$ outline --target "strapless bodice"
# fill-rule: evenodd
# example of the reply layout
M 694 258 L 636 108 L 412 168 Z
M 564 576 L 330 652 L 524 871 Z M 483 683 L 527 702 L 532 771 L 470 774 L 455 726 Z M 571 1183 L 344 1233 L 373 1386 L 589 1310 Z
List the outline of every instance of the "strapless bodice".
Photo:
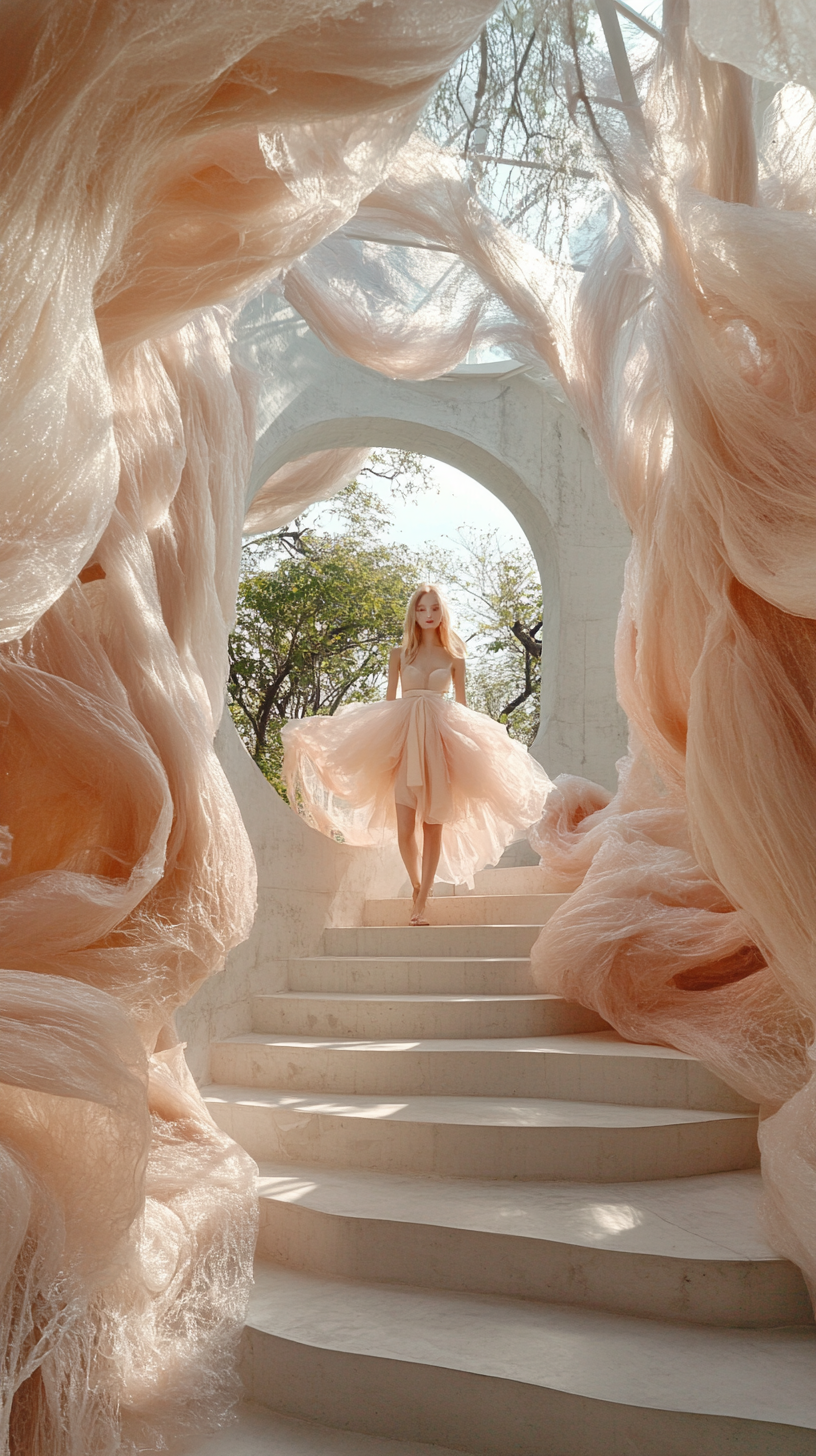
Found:
M 416 692 L 429 692 L 444 694 L 449 690 L 451 679 L 451 669 L 447 667 L 436 669 L 428 675 L 427 681 L 422 680 L 424 676 L 420 670 L 411 665 L 402 667 L 401 676 L 403 696 Z

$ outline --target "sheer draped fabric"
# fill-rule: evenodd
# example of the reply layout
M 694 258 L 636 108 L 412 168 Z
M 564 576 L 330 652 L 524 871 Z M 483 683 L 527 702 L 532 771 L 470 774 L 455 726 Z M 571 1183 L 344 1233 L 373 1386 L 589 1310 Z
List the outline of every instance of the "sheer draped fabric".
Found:
M 798 1262 L 816 1293 L 813 1022 L 816 1005 L 816 718 L 816 498 L 814 494 L 816 365 L 812 100 L 783 86 L 768 109 L 760 161 L 754 148 L 751 87 L 727 59 L 743 62 L 747 31 L 727 7 L 719 8 L 719 64 L 692 45 L 676 9 L 667 9 L 667 42 L 654 70 L 646 113 L 651 153 L 621 160 L 620 179 L 628 214 L 578 292 L 572 331 L 576 369 L 569 383 L 612 491 L 634 532 L 616 645 L 618 693 L 631 724 L 631 749 L 611 804 L 593 805 L 591 787 L 560 783 L 535 840 L 546 868 L 572 875 L 577 894 L 545 929 L 533 955 L 539 985 L 578 993 L 629 1036 L 666 1041 L 696 1054 L 764 1109 L 760 1130 L 767 1225 L 772 1245 Z M 796 46 L 796 8 L 767 6 L 765 20 Z M 698 6 L 691 17 L 710 38 L 711 8 Z
M 253 862 L 236 807 L 210 744 L 221 706 L 253 427 L 251 383 L 231 352 L 225 304 L 279 276 L 288 298 L 331 346 L 385 372 L 423 378 L 450 368 L 474 341 L 510 342 L 516 356 L 546 364 L 576 409 L 633 536 L 617 648 L 618 691 L 632 726 L 632 754 L 611 804 L 594 786 L 559 783 L 537 833 L 544 862 L 576 896 L 544 929 L 534 956 L 539 983 L 599 1006 L 626 1034 L 675 1041 L 764 1103 L 761 1142 L 771 1240 L 816 1282 L 816 1085 L 810 1074 L 814 1007 L 814 802 L 816 265 L 812 38 L 793 0 L 748 6 L 692 0 L 690 36 L 679 3 L 666 4 L 666 42 L 650 74 L 645 143 L 613 152 L 609 179 L 623 206 L 583 282 L 523 246 L 483 210 L 453 159 L 406 143 L 429 90 L 478 31 L 491 6 L 478 0 L 445 3 L 177 0 L 116 5 L 49 0 L 0 12 L 2 178 L 0 643 L 3 761 L 0 846 L 0 1109 L 3 1440 L 31 1456 L 97 1456 L 151 1448 L 224 1412 L 248 1282 L 255 1214 L 251 1164 L 210 1122 L 167 1028 L 172 1013 L 247 932 L 253 912 Z M 359 209 L 361 221 L 448 246 L 461 259 L 435 304 L 407 300 L 393 271 L 335 232 Z M 771 101 L 758 165 L 749 86 L 730 64 L 785 83 Z M 439 254 L 415 265 L 438 283 Z
M 814 33 L 807 8 L 785 0 L 763 5 L 691 3 L 664 6 L 664 40 L 640 79 L 644 126 L 626 141 L 610 133 L 598 155 L 616 201 L 606 239 L 582 280 L 537 254 L 487 215 L 454 160 L 415 140 L 361 205 L 357 220 L 372 234 L 441 244 L 459 258 L 453 269 L 436 253 L 398 264 L 339 233 L 297 261 L 283 280 L 286 296 L 330 346 L 391 374 L 423 379 L 450 368 L 473 343 L 503 343 L 520 359 L 545 364 L 586 428 L 610 490 L 633 532 L 616 648 L 617 689 L 631 726 L 631 747 L 612 803 L 597 785 L 560 780 L 534 838 L 554 888 L 573 888 L 575 898 L 546 925 L 533 955 L 539 985 L 597 1006 L 627 1036 L 667 1041 L 695 1053 L 764 1106 L 760 1132 L 769 1234 L 776 1248 L 798 1261 L 816 1291 L 816 1083 L 811 1075 L 816 986 L 816 718 L 816 418 L 816 126 Z M 759 119 L 757 141 L 751 75 L 780 83 Z M 434 288 L 444 291 L 445 308 L 433 309 Z
M 365 463 L 370 453 L 367 449 L 337 449 L 311 453 L 288 462 L 273 473 L 253 498 L 244 521 L 243 531 L 246 535 L 272 530 L 289 524 L 306 506 L 334 495 L 352 480 Z
M 395 701 L 347 705 L 330 717 L 320 716 L 289 721 L 283 728 L 284 757 L 283 772 L 290 800 L 321 832 L 339 835 L 349 845 L 376 845 L 396 836 L 395 800 L 415 809 L 417 821 L 444 825 L 438 879 L 454 883 L 472 883 L 475 872 L 498 861 L 506 845 L 537 820 L 552 784 L 544 771 L 521 744 L 511 740 L 503 726 L 446 698 L 442 689 L 409 688 Z
M 124 5 L 47 0 L 0 11 L 3 268 L 0 283 L 2 526 L 0 533 L 0 1051 L 0 1323 L 0 1449 L 40 1456 L 97 1456 L 165 1448 L 175 1435 L 219 1421 L 236 1394 L 234 1361 L 249 1285 L 256 1219 L 252 1162 L 211 1123 L 174 1040 L 172 1014 L 248 932 L 254 911 L 255 866 L 235 802 L 211 746 L 223 699 L 245 498 L 254 442 L 253 383 L 232 356 L 228 305 L 275 276 L 356 211 L 409 135 L 428 91 L 479 29 L 489 5 L 465 0 L 450 5 L 252 0 L 235 7 L 213 0 L 136 0 Z M 346 456 L 332 480 L 355 468 Z

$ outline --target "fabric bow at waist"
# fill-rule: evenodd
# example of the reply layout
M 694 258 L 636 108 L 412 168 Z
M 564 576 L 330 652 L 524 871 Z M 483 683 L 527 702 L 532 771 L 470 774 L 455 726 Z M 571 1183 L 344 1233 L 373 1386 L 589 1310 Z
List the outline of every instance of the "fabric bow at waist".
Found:
M 424 752 L 427 708 L 426 699 L 444 697 L 446 690 L 415 689 L 403 691 L 402 698 L 415 700 L 410 710 L 406 743 L 406 784 L 413 789 L 425 785 Z

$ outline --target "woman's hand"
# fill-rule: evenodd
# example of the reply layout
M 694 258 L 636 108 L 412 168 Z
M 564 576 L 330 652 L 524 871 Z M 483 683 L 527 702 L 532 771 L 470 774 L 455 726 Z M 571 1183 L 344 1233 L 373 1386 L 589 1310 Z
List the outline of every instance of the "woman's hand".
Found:
M 388 682 L 386 696 L 386 701 L 392 701 L 396 700 L 400 669 L 401 659 L 401 651 L 399 647 L 395 647 L 391 651 L 389 658 L 389 667 Z
M 465 658 L 454 658 L 452 665 L 452 677 L 456 702 L 467 707 L 466 699 L 465 680 Z

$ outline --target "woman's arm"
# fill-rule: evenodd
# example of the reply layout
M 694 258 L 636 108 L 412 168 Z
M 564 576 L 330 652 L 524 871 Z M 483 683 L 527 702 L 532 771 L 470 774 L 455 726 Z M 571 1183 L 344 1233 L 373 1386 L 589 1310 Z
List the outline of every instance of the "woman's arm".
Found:
M 386 695 L 386 701 L 392 701 L 396 700 L 400 669 L 401 652 L 399 647 L 395 647 L 391 651 L 389 658 L 389 666 L 388 683 Z
M 465 680 L 465 658 L 454 658 L 452 666 L 452 675 L 456 702 L 467 707 L 466 701 Z

